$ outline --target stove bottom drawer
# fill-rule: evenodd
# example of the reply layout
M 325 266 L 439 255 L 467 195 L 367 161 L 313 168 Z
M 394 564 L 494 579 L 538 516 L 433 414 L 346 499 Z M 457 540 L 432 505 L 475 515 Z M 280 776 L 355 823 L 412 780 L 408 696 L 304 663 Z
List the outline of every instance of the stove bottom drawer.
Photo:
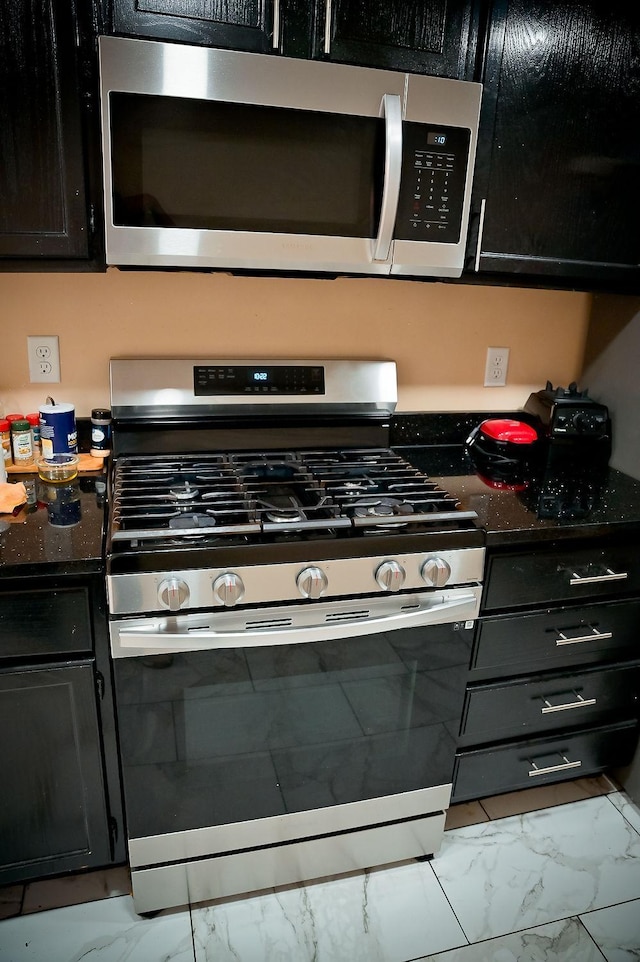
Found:
M 517 742 L 460 753 L 456 757 L 452 803 L 460 802 L 597 773 L 611 767 L 622 767 L 631 761 L 638 738 L 638 724 L 635 721 L 601 728 L 571 732 L 558 736 Z
M 440 812 L 428 816 L 359 830 L 302 840 L 284 845 L 239 852 L 187 862 L 133 870 L 131 874 L 135 910 L 140 914 L 201 901 L 207 901 L 348 872 L 434 854 L 440 847 L 444 830 L 445 814 Z

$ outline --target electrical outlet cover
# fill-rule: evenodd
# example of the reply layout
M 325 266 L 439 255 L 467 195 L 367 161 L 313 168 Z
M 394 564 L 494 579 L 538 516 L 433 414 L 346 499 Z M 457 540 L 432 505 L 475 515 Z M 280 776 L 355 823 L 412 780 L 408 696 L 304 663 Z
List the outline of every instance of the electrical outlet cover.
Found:
M 60 383 L 60 377 L 59 338 L 54 335 L 42 335 L 40 336 L 28 336 L 27 341 L 30 383 Z

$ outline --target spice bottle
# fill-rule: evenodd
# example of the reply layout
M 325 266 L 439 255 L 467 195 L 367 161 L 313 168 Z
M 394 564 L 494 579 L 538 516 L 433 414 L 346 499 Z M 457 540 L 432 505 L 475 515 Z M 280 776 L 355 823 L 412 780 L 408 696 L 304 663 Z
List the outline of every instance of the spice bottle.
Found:
M 111 448 L 111 423 L 112 417 L 110 409 L 103 409 L 97 408 L 92 410 L 91 417 L 91 444 L 90 453 L 92 457 L 104 458 L 109 455 Z
M 13 456 L 13 460 L 15 464 L 25 466 L 33 463 L 33 452 L 31 430 L 29 422 L 25 419 L 15 420 L 11 423 L 11 440 Z
M 10 421 L 3 417 L 0 421 L 0 440 L 2 451 L 2 460 L 5 465 L 12 463 L 11 441 L 10 426 Z
M 38 457 L 41 453 L 40 424 L 40 418 L 39 413 L 26 414 L 26 419 L 30 426 L 32 441 L 33 454 L 34 458 Z

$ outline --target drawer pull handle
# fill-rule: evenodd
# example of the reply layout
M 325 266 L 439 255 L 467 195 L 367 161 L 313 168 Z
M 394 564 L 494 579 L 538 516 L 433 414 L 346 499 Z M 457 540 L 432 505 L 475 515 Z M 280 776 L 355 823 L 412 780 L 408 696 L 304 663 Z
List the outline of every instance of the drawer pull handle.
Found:
M 597 640 L 604 640 L 613 638 L 613 633 L 609 631 L 600 632 L 596 627 L 589 626 L 590 630 L 593 634 L 570 637 L 563 632 L 557 629 L 558 637 L 556 640 L 556 646 L 562 646 Z
M 560 755 L 564 762 L 562 764 L 540 768 L 530 759 L 528 764 L 532 765 L 532 770 L 529 770 L 528 774 L 530 777 L 548 774 L 581 767 L 582 763 L 581 761 L 570 762 L 564 755 Z
M 583 585 L 594 584 L 604 582 L 625 580 L 628 576 L 628 572 L 615 573 L 609 567 L 603 575 L 585 576 L 581 576 L 577 573 L 573 572 L 569 582 L 570 585 Z
M 565 703 L 558 705 L 552 705 L 546 698 L 542 697 L 544 705 L 541 709 L 541 713 L 545 714 L 574 709 L 592 706 L 596 704 L 596 698 L 585 699 L 578 693 L 574 691 L 577 700 L 573 702 Z

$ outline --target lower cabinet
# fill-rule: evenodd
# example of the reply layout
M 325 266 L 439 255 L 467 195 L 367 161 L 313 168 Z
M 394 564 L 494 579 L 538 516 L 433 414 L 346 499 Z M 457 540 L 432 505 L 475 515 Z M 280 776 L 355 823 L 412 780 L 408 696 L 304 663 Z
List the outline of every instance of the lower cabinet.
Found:
M 544 549 L 489 554 L 484 595 L 471 661 L 457 751 L 452 799 L 453 803 L 600 772 L 630 763 L 638 740 L 640 711 L 640 600 L 637 596 L 640 573 L 640 555 L 635 544 L 602 541 Z
M 0 885 L 115 864 L 125 860 L 121 796 L 117 758 L 102 578 L 38 580 L 39 589 L 24 589 L 25 578 L 18 584 L 0 579 L 0 769 L 3 778 L 0 794 Z
M 515 790 L 519 790 L 601 772 L 610 767 L 621 767 L 631 760 L 638 737 L 637 723 L 628 723 L 601 728 L 573 731 L 554 736 L 491 746 L 459 753 L 455 764 L 453 802 L 459 802 Z
M 0 861 L 2 876 L 7 882 L 11 877 L 38 876 L 53 864 L 57 872 L 81 868 L 90 861 L 106 865 L 110 859 L 110 840 L 105 828 L 108 819 L 101 759 L 100 736 L 96 704 L 94 661 L 58 666 L 51 664 L 34 669 L 0 672 L 0 728 L 4 734 L 0 747 L 0 763 L 4 788 L 0 798 Z

